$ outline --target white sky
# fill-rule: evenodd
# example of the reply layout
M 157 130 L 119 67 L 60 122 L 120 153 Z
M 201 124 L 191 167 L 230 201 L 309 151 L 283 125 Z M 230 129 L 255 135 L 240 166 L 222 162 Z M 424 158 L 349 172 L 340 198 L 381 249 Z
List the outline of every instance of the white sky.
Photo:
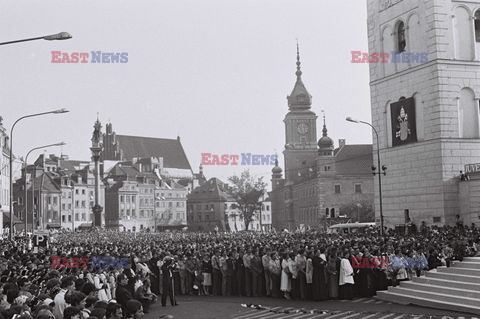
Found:
M 288 110 L 286 96 L 292 91 L 295 80 L 296 37 L 299 41 L 304 82 L 313 98 L 313 111 L 318 114 L 317 134 L 321 135 L 321 109 L 325 110 L 329 135 L 337 142 L 339 138 L 346 138 L 348 143 L 371 143 L 371 131 L 366 127 L 344 121 L 347 115 L 371 121 L 368 64 L 351 64 L 351 51 L 367 51 L 366 2 L 357 0 L 182 0 L 162 1 L 132 0 L 32 1 L 4 0 L 0 6 L 0 42 L 68 31 L 74 38 L 66 41 L 38 41 L 2 46 L 0 50 L 0 113 L 8 130 L 16 118 L 26 114 L 64 107 L 71 113 L 28 119 L 17 125 L 14 136 L 14 153 L 23 157 L 30 148 L 61 141 L 68 142 L 67 146 L 47 151 L 67 154 L 73 159 L 88 160 L 92 127 L 98 111 L 103 125 L 110 119 L 117 134 L 173 138 L 179 134 L 193 170 L 198 171 L 202 153 L 235 154 L 246 152 L 264 155 L 278 153 L 283 167 L 284 126 L 283 119 Z M 128 64 L 51 64 L 51 50 L 66 52 L 128 52 Z M 208 178 L 216 176 L 222 180 L 247 168 L 269 181 L 272 166 L 205 166 L 204 171 Z

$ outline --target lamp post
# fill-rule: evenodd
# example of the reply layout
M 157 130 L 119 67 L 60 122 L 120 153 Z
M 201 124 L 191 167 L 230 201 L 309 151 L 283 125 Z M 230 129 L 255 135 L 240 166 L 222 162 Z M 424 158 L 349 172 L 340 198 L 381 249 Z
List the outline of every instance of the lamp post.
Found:
M 60 114 L 70 112 L 64 108 L 51 111 L 32 114 L 23 116 L 16 120 L 13 124 L 10 131 L 10 138 L 9 161 L 9 174 L 10 196 L 9 204 L 10 226 L 9 239 L 12 240 L 13 238 L 13 209 L 12 205 L 13 199 L 13 170 L 12 166 L 13 160 L 13 149 L 12 151 L 13 143 L 13 131 L 16 124 L 20 121 L 26 118 L 34 117 L 39 116 L 50 114 Z
M 24 174 L 25 174 L 24 178 L 25 196 L 24 200 L 25 216 L 25 236 L 27 233 L 27 214 L 28 210 L 27 209 L 28 205 L 27 196 L 27 169 L 28 157 L 32 151 L 55 146 L 63 146 L 67 144 L 64 142 L 58 142 L 60 143 L 50 144 L 33 148 L 26 154 L 24 165 L 25 165 Z M 33 205 L 32 207 L 32 222 L 33 220 Z M 33 231 L 33 226 L 32 228 L 32 233 Z M 32 177 L 35 178 L 35 176 Z
M 382 237 L 384 233 L 384 223 L 383 208 L 382 195 L 381 178 L 381 174 L 386 175 L 386 172 L 385 172 L 387 168 L 385 166 L 381 166 L 380 161 L 380 155 L 379 140 L 378 133 L 374 126 L 371 124 L 367 122 L 362 121 L 353 119 L 351 117 L 347 117 L 346 120 L 350 122 L 366 124 L 372 128 L 376 136 L 377 152 L 377 167 L 376 169 L 373 165 L 372 167 L 373 175 L 378 175 L 379 189 L 379 197 L 380 211 L 381 233 Z
M 38 40 L 46 40 L 50 41 L 55 40 L 66 40 L 72 38 L 71 34 L 67 32 L 61 32 L 56 34 L 50 35 L 37 37 L 24 39 L 11 41 L 5 42 L 1 42 L 0 45 L 4 45 L 16 43 L 23 42 Z

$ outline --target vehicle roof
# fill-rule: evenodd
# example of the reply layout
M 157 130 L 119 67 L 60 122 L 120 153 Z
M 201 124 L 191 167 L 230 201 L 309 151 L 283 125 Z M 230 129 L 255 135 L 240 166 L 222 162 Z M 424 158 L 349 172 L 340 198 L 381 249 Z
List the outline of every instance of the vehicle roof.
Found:
M 375 223 L 373 222 L 371 223 L 342 223 L 333 225 L 328 228 L 347 228 L 364 227 L 375 226 Z

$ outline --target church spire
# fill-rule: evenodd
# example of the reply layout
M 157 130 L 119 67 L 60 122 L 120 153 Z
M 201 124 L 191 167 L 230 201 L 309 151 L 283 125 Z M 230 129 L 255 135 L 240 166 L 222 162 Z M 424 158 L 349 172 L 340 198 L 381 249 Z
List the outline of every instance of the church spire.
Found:
M 322 136 L 325 137 L 329 136 L 327 134 L 327 130 L 325 117 L 325 113 L 323 111 L 323 125 L 322 134 L 323 132 Z
M 300 66 L 301 64 L 300 59 L 299 48 L 298 39 L 297 41 L 297 63 L 296 61 L 297 69 L 296 73 L 297 79 L 298 80 L 296 81 L 301 80 L 301 76 L 302 74 Z
M 290 109 L 302 110 L 306 110 L 310 109 L 311 105 L 311 96 L 307 90 L 304 85 L 301 77 L 302 75 L 300 57 L 299 48 L 299 44 L 297 40 L 296 49 L 296 81 L 293 89 L 291 94 L 287 97 L 288 103 Z

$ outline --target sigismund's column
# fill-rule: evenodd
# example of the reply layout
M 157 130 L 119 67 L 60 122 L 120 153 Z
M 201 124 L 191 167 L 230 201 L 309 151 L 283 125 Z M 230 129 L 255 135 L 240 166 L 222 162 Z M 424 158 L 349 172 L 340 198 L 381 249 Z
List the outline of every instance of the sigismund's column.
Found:
M 95 194 L 94 192 L 95 199 L 95 203 L 92 209 L 94 216 L 93 226 L 98 227 L 104 227 L 104 220 L 102 216 L 103 207 L 99 205 L 100 182 L 100 178 L 99 161 L 101 153 L 103 149 L 103 145 L 100 141 L 101 135 L 102 137 L 101 130 L 102 126 L 97 116 L 97 119 L 94 125 L 94 130 L 92 136 L 92 146 L 90 149 L 92 153 L 92 159 L 94 162 L 95 167 L 94 171 L 95 183 Z

